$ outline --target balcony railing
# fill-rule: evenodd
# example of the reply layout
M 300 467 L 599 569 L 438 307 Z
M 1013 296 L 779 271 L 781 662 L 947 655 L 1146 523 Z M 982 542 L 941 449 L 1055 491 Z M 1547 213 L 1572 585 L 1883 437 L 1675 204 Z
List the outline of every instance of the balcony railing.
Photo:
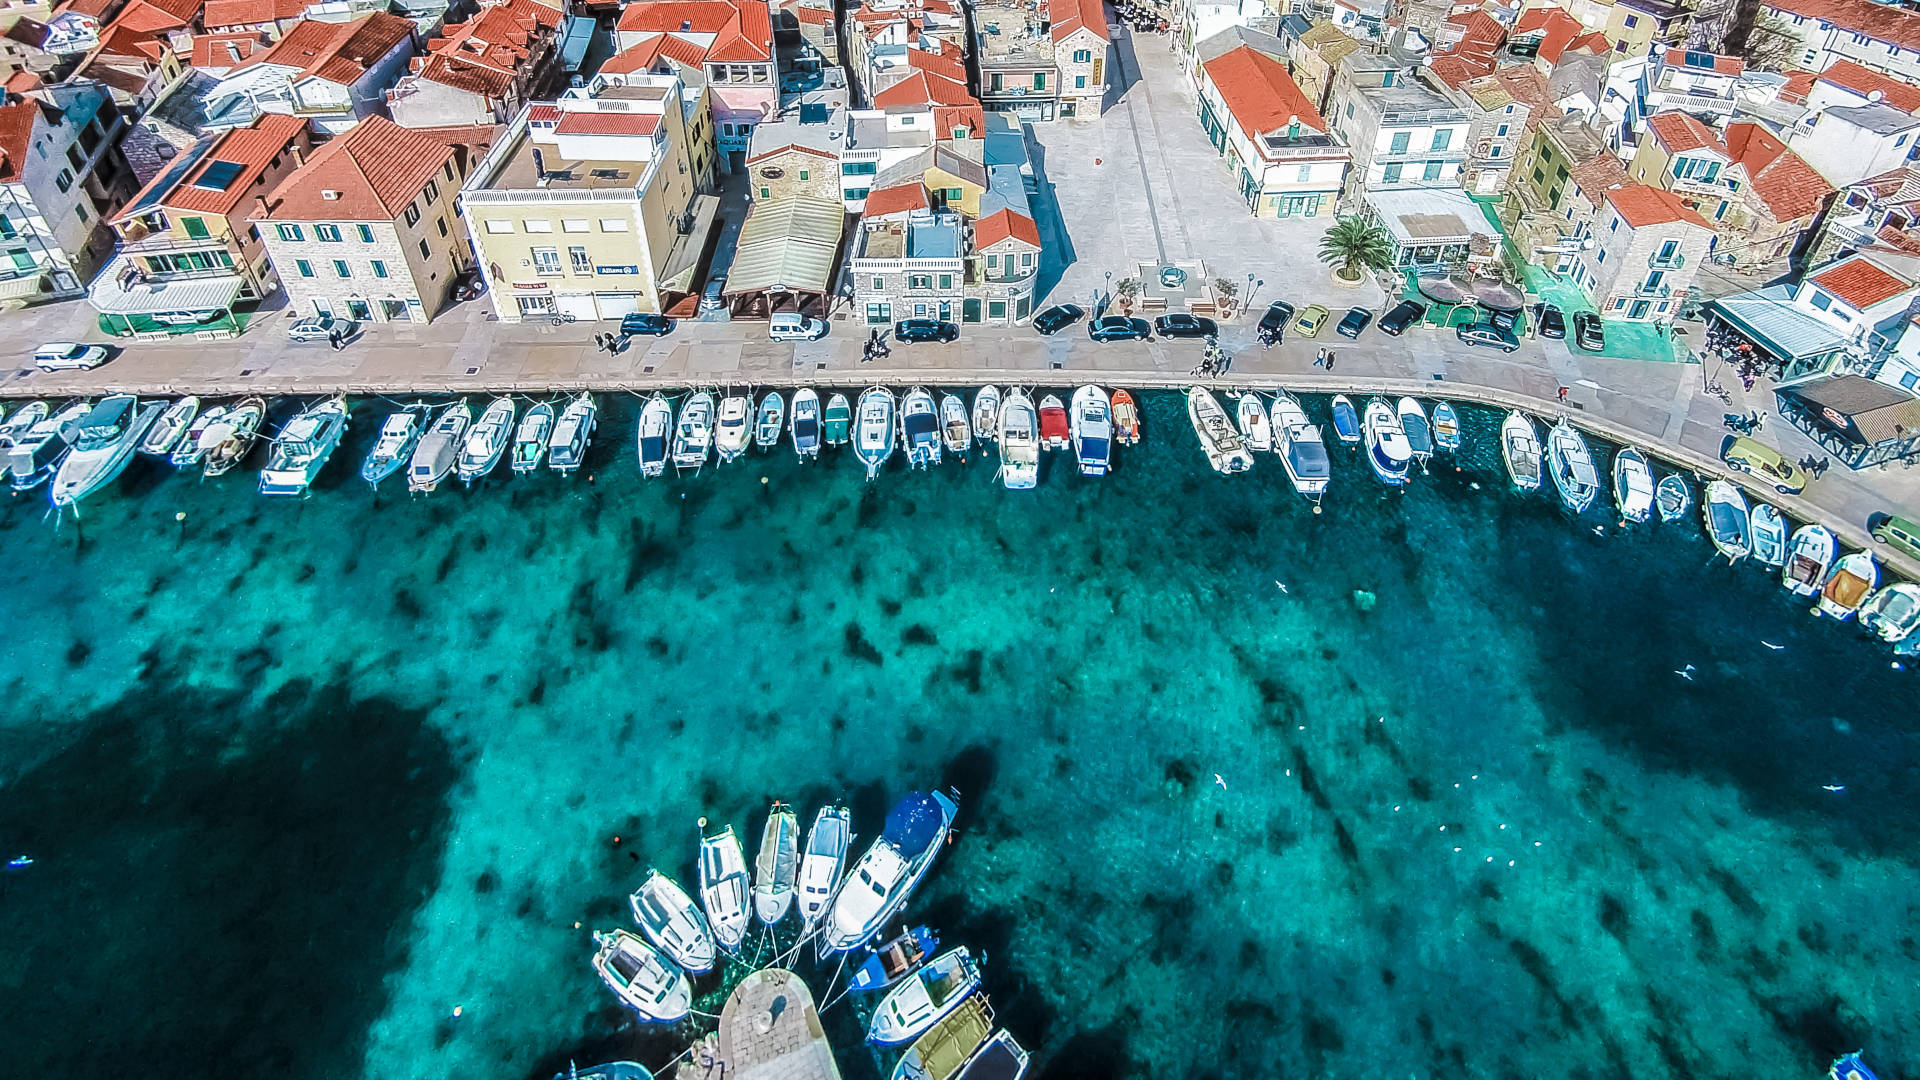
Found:
M 1656 269 L 1679 269 L 1685 266 L 1684 254 L 1677 250 L 1669 253 L 1655 252 L 1649 255 L 1648 264 L 1649 268 Z
M 1664 298 L 1672 295 L 1672 286 L 1664 282 L 1653 285 L 1643 280 L 1635 283 L 1633 290 L 1635 296 Z
M 296 116 L 326 116 L 351 114 L 353 110 L 353 102 L 294 102 L 291 106 L 292 114 Z
M 1646 93 L 1650 112 L 1671 110 L 1720 112 L 1731 113 L 1735 107 L 1735 101 L 1732 95 L 1723 96 L 1691 93 L 1653 88 Z
M 184 238 L 168 232 L 150 234 L 141 240 L 127 240 L 123 238 L 118 245 L 118 250 L 131 254 L 183 253 L 218 250 L 233 255 L 236 250 L 227 236 L 210 236 L 206 238 Z

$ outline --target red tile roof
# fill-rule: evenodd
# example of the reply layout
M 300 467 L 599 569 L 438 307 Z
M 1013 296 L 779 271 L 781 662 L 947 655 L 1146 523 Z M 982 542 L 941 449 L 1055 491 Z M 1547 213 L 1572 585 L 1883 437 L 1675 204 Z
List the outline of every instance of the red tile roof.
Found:
M 239 206 L 271 163 L 291 146 L 308 142 L 304 118 L 269 113 L 247 128 L 235 129 L 213 137 L 218 143 L 189 170 L 178 177 L 164 170 L 127 205 L 141 203 L 150 190 L 157 191 L 161 185 L 171 185 L 158 199 L 156 204 L 170 210 L 227 215 Z M 219 189 L 198 187 L 194 184 L 213 166 L 224 163 L 242 167 L 232 182 Z
M 642 113 L 580 111 L 567 111 L 562 114 L 555 132 L 564 135 L 604 135 L 649 136 L 657 130 L 661 119 L 657 113 Z
M 1243 44 L 1204 63 L 1203 68 L 1230 113 L 1249 136 L 1256 137 L 1283 129 L 1295 121 L 1315 134 L 1325 134 L 1326 122 L 1290 77 L 1283 64 Z
M 267 196 L 268 212 L 256 220 L 326 221 L 331 220 L 388 221 L 396 219 L 456 153 L 451 144 L 428 133 L 407 128 L 376 114 L 319 148 L 305 165 L 286 178 Z
M 1808 93 L 1819 77 L 1819 73 L 1795 70 L 1786 72 L 1786 81 L 1779 93 L 1779 99 L 1795 104 L 1802 104 L 1806 101 Z
M 713 35 L 712 41 L 701 52 L 705 59 L 738 62 L 771 60 L 773 56 L 773 33 L 769 10 L 765 0 L 643 0 L 628 5 L 622 12 L 616 28 L 621 32 L 632 34 L 688 34 Z
M 1606 198 L 1631 227 L 1638 228 L 1677 222 L 1685 222 L 1711 230 L 1711 225 L 1673 193 L 1643 184 L 1630 184 L 1607 190 Z
M 220 27 L 262 25 L 301 17 L 310 0 L 206 0 L 202 13 L 202 25 L 211 29 Z
M 22 178 L 24 164 L 27 160 L 35 119 L 41 107 L 35 101 L 23 101 L 0 107 L 0 182 L 15 182 Z
M 254 30 L 229 33 L 199 35 L 194 37 L 191 58 L 191 67 L 218 72 L 236 66 L 267 47 L 269 43 L 263 32 Z
M 1660 112 L 1647 119 L 1647 126 L 1670 154 L 1703 148 L 1722 149 L 1719 138 L 1699 120 L 1690 114 L 1678 111 Z
M 671 70 L 671 64 L 661 63 L 666 60 L 691 68 L 701 68 L 708 54 L 699 44 L 671 34 L 659 34 L 623 51 L 608 59 L 600 70 L 613 74 L 627 74 L 650 71 L 665 73 Z
M 1701 66 L 1692 62 L 1690 57 L 1703 56 L 1710 58 L 1711 64 L 1706 66 L 1718 74 L 1737 76 L 1743 72 L 1746 63 L 1739 58 L 1676 48 L 1667 50 L 1663 57 L 1665 65 L 1681 67 L 1696 68 Z
M 913 75 L 882 90 L 873 96 L 873 106 L 881 108 L 897 105 L 930 104 L 937 105 L 978 105 L 977 100 L 972 95 L 964 82 L 946 78 L 925 70 L 916 70 Z
M 1874 305 L 1894 298 L 1913 288 L 1912 284 L 1896 277 L 1869 260 L 1856 256 L 1811 277 L 1814 283 L 1861 312 Z
M 1511 37 L 1542 35 L 1536 54 L 1550 64 L 1557 63 L 1561 55 L 1574 40 L 1587 35 L 1583 25 L 1560 7 L 1533 8 L 1524 13 L 1516 23 L 1511 33 Z
M 1725 143 L 1730 157 L 1745 169 L 1751 192 L 1763 202 L 1776 221 L 1788 222 L 1816 213 L 1834 188 L 1800 157 L 1761 125 L 1750 122 L 1736 122 L 1728 125 Z
M 924 186 L 917 180 L 911 183 L 871 191 L 865 201 L 864 217 L 871 218 L 929 208 L 929 204 Z
M 1861 34 L 1911 50 L 1920 50 L 1920 15 L 1903 9 L 1866 0 L 1795 0 L 1790 9 L 1795 15 L 1824 21 L 1842 29 Z
M 1852 61 L 1842 59 L 1835 61 L 1817 76 L 1818 81 L 1841 87 L 1865 98 L 1877 90 L 1886 103 L 1909 113 L 1920 113 L 1920 88 L 1864 67 Z
M 380 11 L 357 21 L 337 24 L 304 20 L 290 28 L 282 39 L 266 51 L 254 55 L 243 67 L 261 64 L 271 64 L 297 69 L 294 79 L 315 77 L 344 86 L 351 85 L 365 74 L 370 67 L 412 38 L 414 25 L 406 18 Z
M 964 63 L 957 50 L 951 55 L 941 52 L 937 53 L 923 48 L 907 49 L 906 55 L 909 66 L 918 70 L 924 70 L 952 81 L 964 85 L 967 79 Z
M 1048 13 L 1052 23 L 1051 30 L 1052 41 L 1058 43 L 1078 29 L 1085 28 L 1104 41 L 1110 41 L 1104 0 L 1048 0 Z
M 1037 225 L 1033 220 L 1010 209 L 1004 208 L 977 221 L 975 232 L 976 247 L 982 250 L 1011 237 L 1025 242 L 1036 248 L 1041 246 Z
M 1608 55 L 1613 49 L 1612 42 L 1608 39 L 1603 31 L 1595 30 L 1574 39 L 1561 51 L 1561 56 L 1571 52 L 1584 51 L 1596 56 Z M 1555 57 L 1554 62 L 1558 61 L 1559 57 Z
M 529 106 L 528 113 L 529 124 L 536 124 L 545 123 L 550 124 L 557 122 L 561 114 L 557 105 L 550 103 L 536 103 Z
M 505 98 L 532 53 L 534 43 L 545 31 L 559 26 L 560 12 L 534 0 L 507 0 L 482 9 L 474 18 L 447 29 L 446 36 L 430 43 L 430 56 L 413 62 L 418 77 L 494 100 Z

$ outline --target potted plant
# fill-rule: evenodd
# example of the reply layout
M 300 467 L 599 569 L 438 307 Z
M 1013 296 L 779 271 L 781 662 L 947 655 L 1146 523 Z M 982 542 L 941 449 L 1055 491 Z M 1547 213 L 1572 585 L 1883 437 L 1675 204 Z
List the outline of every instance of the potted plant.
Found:
M 1237 282 L 1223 277 L 1217 277 L 1212 283 L 1216 299 L 1216 305 L 1219 318 L 1224 321 L 1232 318 L 1236 307 L 1238 288 Z
M 1122 279 L 1115 283 L 1114 289 L 1115 297 L 1123 315 L 1130 315 L 1134 299 L 1139 294 L 1140 284 L 1138 279 L 1129 277 Z

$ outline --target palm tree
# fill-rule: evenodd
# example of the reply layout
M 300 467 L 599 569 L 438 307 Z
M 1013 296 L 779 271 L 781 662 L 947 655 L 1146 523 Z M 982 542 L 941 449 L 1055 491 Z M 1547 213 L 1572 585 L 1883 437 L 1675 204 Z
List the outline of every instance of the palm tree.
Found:
M 1379 225 L 1361 218 L 1348 216 L 1341 218 L 1322 236 L 1318 255 L 1324 263 L 1338 266 L 1341 278 L 1358 281 L 1362 269 L 1384 270 L 1390 265 L 1393 253 L 1393 244 L 1387 232 Z

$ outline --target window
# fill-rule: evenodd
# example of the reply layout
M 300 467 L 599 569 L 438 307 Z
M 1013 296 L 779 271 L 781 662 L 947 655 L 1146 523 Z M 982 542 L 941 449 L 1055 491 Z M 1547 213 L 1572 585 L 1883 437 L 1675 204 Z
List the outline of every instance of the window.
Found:
M 364 243 L 371 244 L 375 242 L 374 232 L 370 225 L 362 223 L 357 225 L 357 229 L 360 240 Z
M 1408 151 L 1410 140 L 1410 132 L 1401 131 L 1392 134 L 1389 153 L 1402 154 Z
M 431 259 L 431 251 L 426 240 L 423 239 L 418 242 L 418 246 L 422 259 Z
M 912 127 L 915 121 L 915 117 L 911 116 L 902 116 L 900 120 L 902 127 Z
M 449 228 L 445 219 L 441 218 L 436 221 L 440 237 L 446 237 L 449 232 Z
M 1354 116 L 1354 105 L 1351 101 L 1346 105 L 1345 112 L 1345 116 L 1350 119 Z
M 885 288 L 885 282 L 883 277 L 877 276 L 873 276 L 871 286 L 873 291 L 883 291 Z
M 986 256 L 986 266 L 990 269 L 998 269 L 999 255 L 991 253 Z
M 304 233 L 300 226 L 291 224 L 280 224 L 275 227 L 280 240 L 292 242 L 300 242 L 304 240 Z
M 590 231 L 590 222 L 586 219 L 563 219 L 561 223 L 562 231 L 566 233 L 586 233 Z
M 430 206 L 437 200 L 438 194 L 438 187 L 435 181 L 429 180 L 426 185 L 424 191 L 424 196 L 426 204 Z
M 186 217 L 181 219 L 182 226 L 188 237 L 193 239 L 202 240 L 208 239 L 210 235 L 203 218 L 197 217 Z
M 7 215 L 0 213 L 0 239 L 14 240 L 18 235 L 18 230 Z
M 1312 165 L 1301 165 L 1298 169 L 1296 182 L 1303 183 L 1311 181 Z
M 1896 140 L 1894 146 L 1899 147 L 1904 146 L 1908 138 L 1908 134 L 1901 134 Z
M 337 278 L 344 279 L 349 279 L 351 276 L 350 268 L 345 260 L 333 260 L 333 267 Z
M 1091 61 L 1092 57 L 1091 49 L 1075 50 L 1072 56 L 1073 61 L 1077 63 L 1086 63 Z
M 549 233 L 553 232 L 551 221 L 546 219 L 523 219 L 523 228 L 528 233 Z
M 373 275 L 377 278 L 384 279 L 389 276 L 386 264 L 380 260 L 372 260 L 370 264 Z
M 807 181 L 810 177 L 809 170 L 803 169 L 799 171 L 799 179 L 802 181 Z
M 1395 184 L 1400 182 L 1403 166 L 1397 163 L 1385 165 L 1383 172 L 1382 181 L 1385 184 Z
M 877 172 L 877 162 L 847 162 L 842 167 L 842 174 L 846 176 L 873 175 Z
M 314 226 L 317 239 L 324 242 L 340 242 L 341 234 L 337 225 L 327 224 L 318 224 Z
M 944 190 L 945 199 L 950 202 L 958 202 L 962 200 L 964 196 L 963 188 L 955 187 Z
M 1607 254 L 1605 250 L 1598 251 L 1596 258 L 1596 264 L 1603 263 Z
M 866 319 L 868 323 L 886 323 L 891 319 L 890 305 L 886 303 L 868 303 Z
M 927 290 L 932 288 L 932 276 L 925 274 L 908 274 L 907 288 L 914 290 Z
M 1500 124 L 1496 130 L 1496 137 L 1503 137 L 1507 135 L 1509 130 L 1509 125 L 1505 124 Z
M 1030 252 L 1022 252 L 1021 262 L 1023 267 L 1029 267 L 1033 265 L 1034 255 Z
M 537 247 L 531 249 L 532 262 L 536 273 L 542 276 L 557 276 L 562 274 L 559 252 L 557 247 Z
M 403 213 L 403 219 L 406 227 L 411 228 L 415 226 L 420 219 L 421 213 L 416 204 L 410 203 Z M 512 232 L 511 222 L 502 221 L 488 221 L 488 232 Z M 497 224 L 500 228 L 494 228 Z
M 443 175 L 448 182 L 452 182 L 454 178 L 454 173 L 451 159 L 445 163 L 442 171 Z
M 1502 147 L 1495 145 L 1490 147 L 1488 157 L 1491 158 L 1500 158 Z
M 80 221 L 84 223 L 89 221 L 89 216 L 85 205 L 75 205 L 76 214 Z
M 1043 91 L 1046 87 L 1046 75 L 1044 71 L 1034 73 L 1033 84 L 1034 91 Z
M 1624 24 L 1627 29 L 1631 29 L 1637 27 L 1638 23 L 1638 17 L 1634 15 L 1627 15 L 1624 20 Z
M 1533 180 L 1536 184 L 1543 183 L 1545 178 L 1543 171 L 1536 166 L 1531 175 Z
M 70 190 L 73 178 L 73 174 L 71 170 L 62 168 L 56 177 L 56 185 L 62 193 L 68 192 Z
M 487 219 L 484 223 L 486 232 L 490 234 L 510 234 L 515 230 L 511 221 L 496 219 Z
M 952 286 L 952 275 L 947 273 L 939 274 L 939 289 L 943 291 L 951 290 Z
M 1075 76 L 1075 89 L 1084 89 L 1086 86 L 1086 76 Z
M 574 246 L 569 248 L 571 266 L 574 273 L 584 275 L 593 273 L 593 262 L 586 247 Z
M 1812 293 L 1810 302 L 1815 309 L 1825 311 L 1831 309 L 1832 297 L 1816 288 Z
M 770 198 L 770 189 L 763 185 L 759 190 L 759 197 L 764 200 Z
M 1451 137 L 1453 133 L 1451 128 L 1436 130 L 1433 135 L 1431 149 L 1437 151 L 1446 150 L 1450 145 Z
M 870 193 L 870 188 L 858 188 L 856 189 L 848 189 L 843 193 L 843 197 L 848 200 L 864 200 Z
M 1435 180 L 1440 178 L 1443 169 L 1444 163 L 1439 161 L 1430 161 L 1425 164 L 1423 172 L 1423 179 L 1428 180 Z
M 599 219 L 599 228 L 602 233 L 620 233 L 628 231 L 629 223 L 626 218 L 612 218 L 610 219 Z
M 304 259 L 300 259 L 295 262 L 296 268 L 300 276 L 304 278 L 313 278 L 315 275 L 311 262 Z

